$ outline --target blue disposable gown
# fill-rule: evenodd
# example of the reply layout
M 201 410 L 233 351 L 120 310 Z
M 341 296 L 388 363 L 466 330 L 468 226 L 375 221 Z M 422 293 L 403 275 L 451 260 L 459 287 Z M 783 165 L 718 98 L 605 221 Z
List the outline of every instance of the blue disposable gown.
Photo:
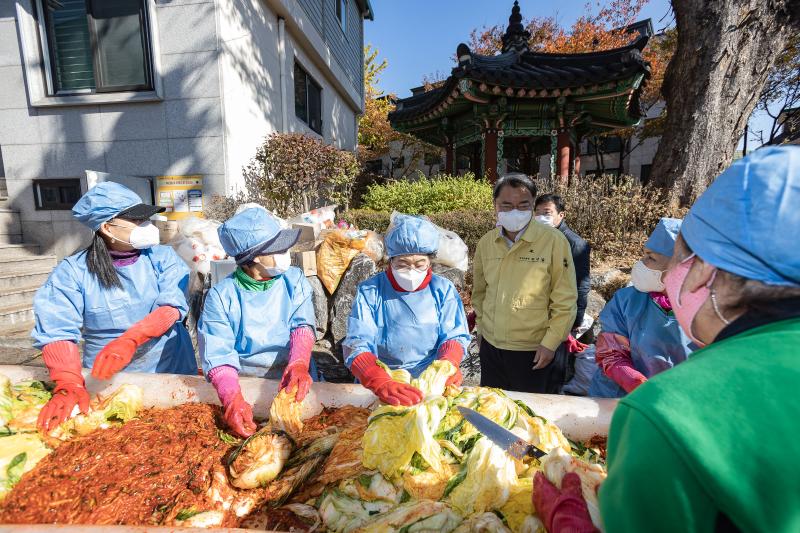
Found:
M 198 326 L 199 350 L 204 373 L 220 365 L 230 365 L 244 375 L 279 379 L 288 361 L 290 334 L 295 328 L 305 326 L 315 329 L 315 316 L 313 304 L 313 289 L 300 269 L 291 266 L 285 273 L 275 278 L 275 283 L 266 291 L 250 291 L 239 288 L 231 274 L 208 291 Z M 312 362 L 310 370 L 312 378 L 316 380 L 316 370 Z
M 634 367 L 646 377 L 651 377 L 686 360 L 696 347 L 681 329 L 673 313 L 665 312 L 649 295 L 638 290 L 631 286 L 618 290 L 600 314 L 601 332 L 616 334 L 629 340 L 631 355 Z M 595 397 L 621 397 L 625 395 L 625 391 L 609 378 L 598 367 L 589 390 L 589 395 Z
M 188 285 L 189 269 L 169 246 L 155 246 L 142 251 L 136 262 L 116 269 L 123 288 L 103 288 L 95 276 L 88 271 L 85 250 L 66 258 L 56 267 L 34 298 L 35 326 L 32 335 L 38 349 L 54 341 L 69 340 L 77 343 L 83 338 L 83 367 L 90 368 L 100 350 L 110 341 L 117 338 L 133 325 L 162 305 L 179 309 L 182 321 L 188 310 L 185 291 Z M 140 346 L 124 371 L 160 373 L 197 374 L 197 365 L 190 337 L 181 320 L 163 335 Z
M 407 369 L 415 378 L 436 358 L 439 347 L 448 340 L 457 340 L 466 350 L 471 339 L 461 298 L 451 282 L 434 274 L 427 288 L 414 292 L 399 292 L 394 289 L 385 273 L 381 273 L 360 284 L 349 319 L 347 336 L 343 343 L 345 363 L 349 369 L 355 357 L 364 352 L 373 353 L 391 369 Z

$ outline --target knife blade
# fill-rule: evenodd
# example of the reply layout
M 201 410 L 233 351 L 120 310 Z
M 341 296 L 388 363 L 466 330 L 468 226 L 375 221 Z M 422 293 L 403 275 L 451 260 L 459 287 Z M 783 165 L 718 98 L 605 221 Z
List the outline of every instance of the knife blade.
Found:
M 462 416 L 476 428 L 481 433 L 511 456 L 521 460 L 527 456 L 538 458 L 543 457 L 547 453 L 522 439 L 490 419 L 471 409 L 460 406 L 457 407 Z

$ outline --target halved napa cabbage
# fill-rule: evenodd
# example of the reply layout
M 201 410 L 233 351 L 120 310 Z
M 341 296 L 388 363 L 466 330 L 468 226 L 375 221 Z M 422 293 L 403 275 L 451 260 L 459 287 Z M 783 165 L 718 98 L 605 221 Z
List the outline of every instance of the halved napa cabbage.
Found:
M 434 433 L 447 412 L 448 404 L 446 399 L 440 396 L 425 401 L 418 405 L 410 407 L 380 406 L 370 417 L 368 427 L 362 439 L 363 453 L 363 464 L 366 468 L 378 470 L 390 479 L 397 475 L 407 467 L 416 452 L 434 471 L 443 471 L 441 449 L 434 437 Z
M 375 516 L 351 531 L 357 533 L 451 533 L 463 520 L 447 505 L 441 502 L 424 500 L 417 502 L 408 502 L 400 505 L 389 512 Z
M 581 479 L 582 494 L 586 502 L 592 521 L 597 528 L 602 530 L 602 526 L 597 495 L 597 489 L 607 476 L 606 470 L 603 466 L 584 461 L 571 455 L 560 447 L 554 449 L 541 459 L 542 470 L 548 479 L 560 489 L 562 480 L 565 474 L 569 472 L 575 472 Z
M 431 396 L 443 396 L 445 389 L 445 385 L 448 378 L 456 373 L 456 369 L 449 361 L 443 360 L 435 360 L 416 378 L 412 378 L 411 374 L 406 369 L 397 369 L 393 370 L 383 363 L 379 361 L 376 363 L 387 372 L 394 381 L 409 384 L 420 390 L 426 397 Z
M 53 440 L 60 441 L 65 441 L 77 436 L 86 435 L 95 430 L 111 427 L 135 418 L 143 407 L 143 391 L 139 386 L 128 384 L 123 384 L 106 398 L 98 396 L 91 401 L 88 414 L 78 414 L 67 420 L 50 432 L 48 441 L 53 445 Z M 73 412 L 78 412 L 77 405 Z
M 270 407 L 270 416 L 269 414 L 270 425 L 274 428 L 285 432 L 295 439 L 298 439 L 303 429 L 304 424 L 301 418 L 302 410 L 302 403 L 295 401 L 295 388 L 290 392 L 283 388 L 275 397 Z
M 510 488 L 510 493 L 507 502 L 499 509 L 512 531 L 519 531 L 528 516 L 534 514 L 534 509 L 532 501 L 532 497 L 533 477 L 525 477 L 523 478 L 518 478 Z
M 453 533 L 511 533 L 512 530 L 505 526 L 500 518 L 494 513 L 488 512 L 486 513 L 478 514 L 471 517 L 463 522 L 455 529 Z
M 395 507 L 396 503 L 379 499 L 367 501 L 349 496 L 337 487 L 326 489 L 317 501 L 318 511 L 327 530 L 336 533 L 353 531 L 367 521 L 374 515 L 387 512 Z
M 463 480 L 452 489 L 446 499 L 463 516 L 499 509 L 506 504 L 510 495 L 510 490 L 517 480 L 515 466 L 512 458 L 486 438 L 477 441 L 462 465 L 462 472 Z
M 284 431 L 275 430 L 270 426 L 266 426 L 247 439 L 231 454 L 228 460 L 228 469 L 233 486 L 244 489 L 250 489 L 258 487 L 264 487 L 278 476 L 295 448 L 295 443 Z
M 51 396 L 41 381 L 27 380 L 12 384 L 6 376 L 0 375 L 0 426 L 5 426 L 3 432 L 7 434 L 21 432 L 35 432 L 39 413 Z
M 47 448 L 36 433 L 19 433 L 0 438 L 0 500 L 2 500 L 20 479 L 24 473 L 34 468 L 36 464 L 52 451 Z

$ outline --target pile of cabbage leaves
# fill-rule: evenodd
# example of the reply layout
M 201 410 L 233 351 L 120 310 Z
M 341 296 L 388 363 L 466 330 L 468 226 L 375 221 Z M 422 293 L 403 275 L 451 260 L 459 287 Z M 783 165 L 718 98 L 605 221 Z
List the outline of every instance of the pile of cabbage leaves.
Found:
M 326 529 L 333 532 L 390 531 L 404 533 L 429 531 L 456 532 L 546 531 L 532 504 L 531 498 L 534 473 L 540 470 L 559 487 L 565 473 L 575 471 L 580 477 L 593 520 L 599 526 L 596 489 L 606 476 L 605 469 L 599 456 L 577 445 L 573 447 L 557 426 L 536 415 L 524 403 L 514 401 L 498 389 L 479 387 L 445 387 L 446 379 L 456 371 L 448 361 L 436 361 L 415 380 L 405 371 L 390 371 L 393 379 L 418 387 L 426 395 L 423 403 L 410 407 L 381 405 L 372 412 L 362 440 L 364 474 L 327 488 L 314 504 Z M 516 460 L 479 433 L 457 410 L 458 405 L 476 410 L 549 454 L 540 460 L 533 458 Z

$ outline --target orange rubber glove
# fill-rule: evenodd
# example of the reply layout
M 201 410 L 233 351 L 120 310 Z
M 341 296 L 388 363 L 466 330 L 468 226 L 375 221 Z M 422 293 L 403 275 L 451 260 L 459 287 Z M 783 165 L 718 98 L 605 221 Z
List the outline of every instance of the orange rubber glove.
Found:
M 98 379 L 109 379 L 129 364 L 138 347 L 152 339 L 159 337 L 168 331 L 180 317 L 180 310 L 170 306 L 162 306 L 153 311 L 117 338 L 111 341 L 100 351 L 95 359 L 92 369 L 92 376 Z
M 460 365 L 464 354 L 464 348 L 457 340 L 450 340 L 443 343 L 438 350 L 438 360 L 447 360 L 455 367 L 456 373 L 448 378 L 446 382 L 446 386 L 453 385 L 460 386 L 463 381 L 463 376 L 460 369 Z
M 55 382 L 56 386 L 52 397 L 39 413 L 37 424 L 40 431 L 48 433 L 71 416 L 73 409 L 77 405 L 82 413 L 88 413 L 90 399 L 81 371 L 82 366 L 77 344 L 71 341 L 56 341 L 45 346 L 43 350 L 43 360 L 49 371 L 51 379 Z
M 538 515 L 543 521 L 548 533 L 594 533 L 598 531 L 592 522 L 587 505 L 582 495 L 581 482 L 579 477 L 575 472 L 566 473 L 562 480 L 562 487 L 561 492 L 548 480 L 542 472 L 536 472 L 533 484 L 533 503 Z
M 377 357 L 373 354 L 365 352 L 356 357 L 351 366 L 351 371 L 364 387 L 369 389 L 384 403 L 396 406 L 411 406 L 419 403 L 423 400 L 424 396 L 420 390 L 410 385 L 394 381 L 385 370 L 377 365 Z

